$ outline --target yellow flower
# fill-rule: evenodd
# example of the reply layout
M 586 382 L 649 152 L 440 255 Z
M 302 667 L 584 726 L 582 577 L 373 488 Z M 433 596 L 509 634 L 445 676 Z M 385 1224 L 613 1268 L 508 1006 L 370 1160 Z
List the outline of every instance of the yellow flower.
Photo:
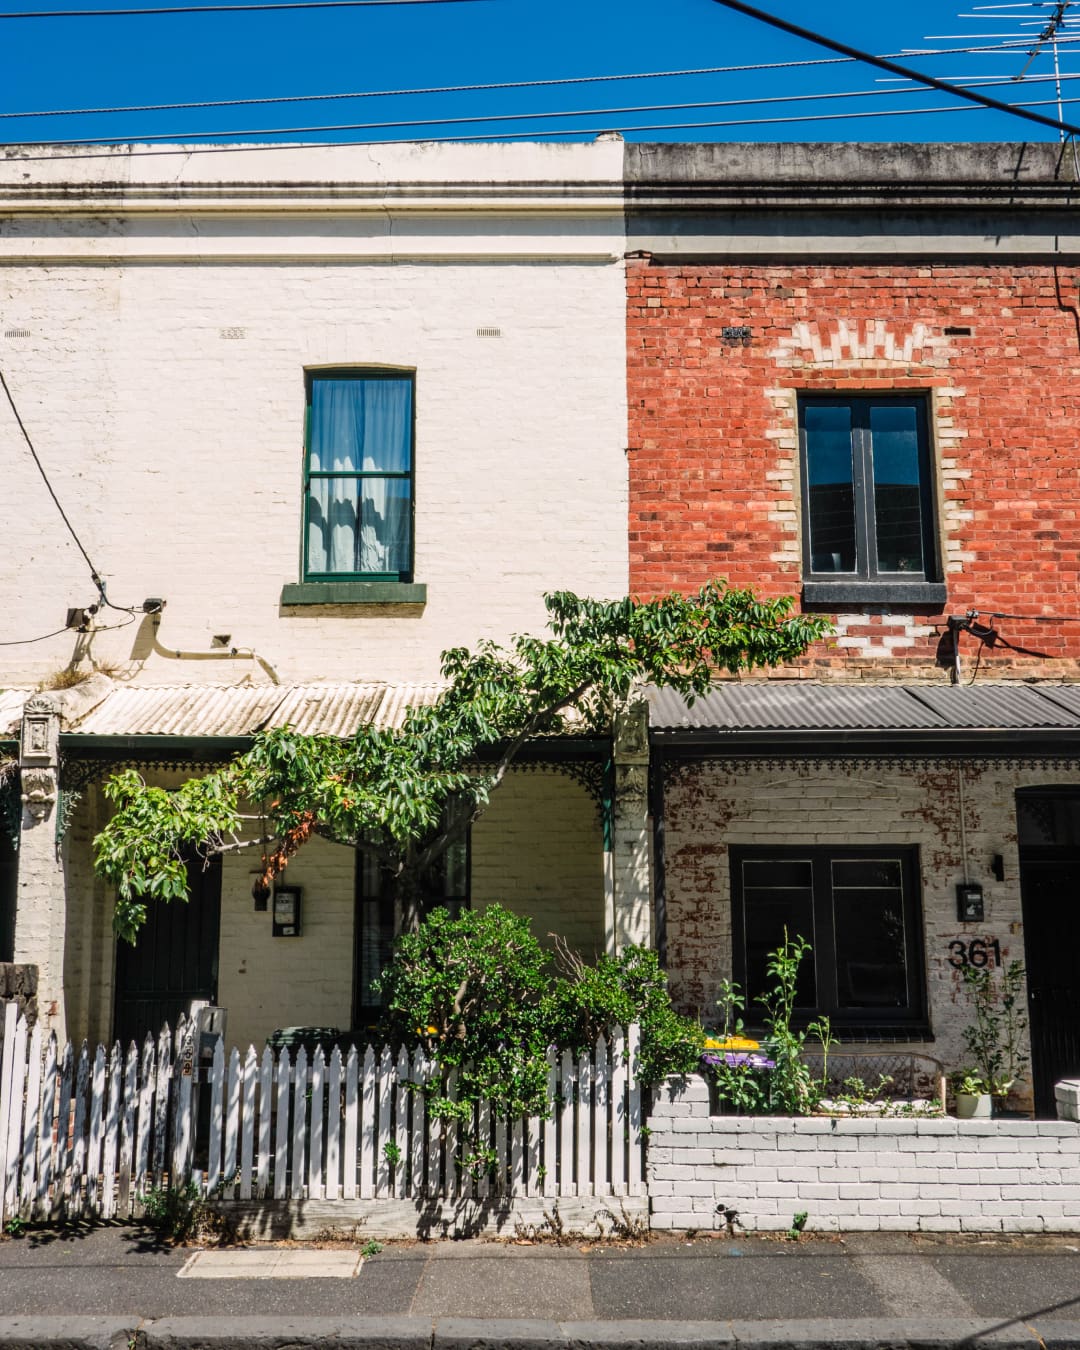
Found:
M 736 1051 L 755 1051 L 761 1048 L 759 1042 L 743 1036 L 730 1036 L 724 1039 L 706 1038 L 703 1048 L 711 1050 Z

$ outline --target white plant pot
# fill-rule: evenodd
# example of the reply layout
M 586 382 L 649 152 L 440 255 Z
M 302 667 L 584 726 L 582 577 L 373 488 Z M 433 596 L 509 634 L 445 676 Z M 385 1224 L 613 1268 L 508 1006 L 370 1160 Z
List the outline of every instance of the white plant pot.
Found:
M 992 1096 L 988 1093 L 973 1094 L 956 1092 L 956 1116 L 960 1119 L 989 1119 L 992 1115 Z

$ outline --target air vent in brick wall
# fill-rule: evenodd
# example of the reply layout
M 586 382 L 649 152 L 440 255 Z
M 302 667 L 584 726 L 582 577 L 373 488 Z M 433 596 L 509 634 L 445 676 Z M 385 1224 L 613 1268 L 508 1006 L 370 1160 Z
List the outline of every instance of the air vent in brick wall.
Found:
M 219 335 L 221 339 L 228 340 L 240 340 L 246 338 L 246 329 L 242 327 L 226 327 L 219 330 Z
M 476 330 L 476 336 L 484 338 L 499 338 L 503 335 L 500 327 L 478 327 Z
M 28 338 L 32 335 L 29 329 L 19 328 L 10 328 L 5 330 L 4 335 L 5 339 L 13 339 Z

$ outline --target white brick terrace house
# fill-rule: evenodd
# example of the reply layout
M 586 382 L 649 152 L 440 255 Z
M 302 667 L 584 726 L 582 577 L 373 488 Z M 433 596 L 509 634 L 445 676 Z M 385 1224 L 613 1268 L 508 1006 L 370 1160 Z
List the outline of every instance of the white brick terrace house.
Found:
M 9 818 L 22 826 L 17 854 L 3 848 L 0 958 L 39 966 L 39 1006 L 47 1024 L 73 1037 L 131 1035 L 196 996 L 228 1008 L 230 1039 L 258 1041 L 282 1025 L 354 1026 L 365 1018 L 393 922 L 354 851 L 316 840 L 295 860 L 285 881 L 302 889 L 302 913 L 294 925 L 253 908 L 249 858 L 234 856 L 198 878 L 193 905 L 160 914 L 132 957 L 112 940 L 112 895 L 91 873 L 90 841 L 106 817 L 99 783 L 110 766 L 129 761 L 163 784 L 245 744 L 257 727 L 283 724 L 347 734 L 363 717 L 392 722 L 412 700 L 430 698 L 443 648 L 542 628 L 545 589 L 612 597 L 627 591 L 622 145 L 604 140 L 591 145 L 188 149 L 79 158 L 25 151 L 0 165 L 0 360 L 22 420 L 115 608 L 64 617 L 99 600 L 85 561 L 66 531 L 11 414 L 0 415 L 8 520 L 0 590 L 6 639 L 50 638 L 0 649 L 0 735 L 22 750 L 22 809 L 8 792 Z M 556 930 L 587 954 L 650 932 L 643 796 L 622 857 L 606 852 L 601 826 L 600 746 L 580 747 L 578 760 L 516 771 L 446 872 L 444 895 L 479 907 L 496 899 L 531 915 L 540 938 Z M 94 678 L 62 690 L 72 669 Z

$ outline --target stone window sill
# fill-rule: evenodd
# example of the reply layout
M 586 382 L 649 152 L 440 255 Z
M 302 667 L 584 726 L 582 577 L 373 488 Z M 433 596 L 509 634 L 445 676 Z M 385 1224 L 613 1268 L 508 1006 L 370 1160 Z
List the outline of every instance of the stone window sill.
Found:
M 388 581 L 316 581 L 318 582 L 286 583 L 282 588 L 280 602 L 283 607 L 362 605 L 405 605 L 420 606 L 426 603 L 427 593 L 426 584 Z
M 893 582 L 846 580 L 842 581 L 808 581 L 803 583 L 802 600 L 804 605 L 827 606 L 871 604 L 876 605 L 917 606 L 945 605 L 947 598 L 946 583 L 925 581 Z

